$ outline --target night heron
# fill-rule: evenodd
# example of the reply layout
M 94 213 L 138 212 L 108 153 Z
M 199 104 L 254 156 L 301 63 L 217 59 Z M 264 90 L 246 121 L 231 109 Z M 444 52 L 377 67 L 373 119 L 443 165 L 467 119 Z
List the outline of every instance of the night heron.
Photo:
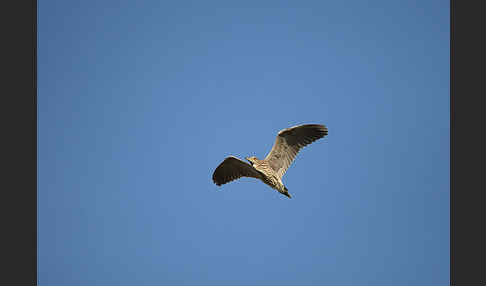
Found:
M 293 161 L 300 149 L 309 144 L 327 135 L 329 131 L 325 125 L 309 124 L 291 127 L 281 130 L 278 134 L 271 150 L 267 155 L 263 161 L 253 156 L 245 158 L 251 163 L 251 165 L 233 156 L 226 157 L 223 161 L 215 170 L 212 177 L 215 184 L 219 186 L 242 177 L 250 177 L 259 179 L 271 187 L 287 197 L 291 198 L 290 194 L 281 179 Z

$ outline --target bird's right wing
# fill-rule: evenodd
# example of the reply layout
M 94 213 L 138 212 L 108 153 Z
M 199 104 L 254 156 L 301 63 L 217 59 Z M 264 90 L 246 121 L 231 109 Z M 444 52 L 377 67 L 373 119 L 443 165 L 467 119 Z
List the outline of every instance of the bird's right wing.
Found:
M 283 176 L 295 158 L 300 149 L 313 142 L 327 135 L 329 131 L 325 125 L 309 124 L 305 124 L 281 130 L 278 134 L 274 144 L 271 150 L 264 160 L 268 161 L 271 167 L 277 174 L 280 179 Z
M 224 160 L 215 170 L 212 177 L 215 184 L 219 186 L 221 185 L 237 179 L 241 177 L 246 177 L 261 178 L 260 173 L 256 170 L 249 164 L 233 156 L 226 157 Z

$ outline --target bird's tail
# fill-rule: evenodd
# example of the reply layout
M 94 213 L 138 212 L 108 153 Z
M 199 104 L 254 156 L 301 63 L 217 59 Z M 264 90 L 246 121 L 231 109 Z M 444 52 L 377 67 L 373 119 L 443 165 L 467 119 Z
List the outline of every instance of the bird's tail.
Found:
M 288 190 L 284 185 L 284 188 L 285 192 L 283 194 L 289 198 L 292 198 L 288 191 Z

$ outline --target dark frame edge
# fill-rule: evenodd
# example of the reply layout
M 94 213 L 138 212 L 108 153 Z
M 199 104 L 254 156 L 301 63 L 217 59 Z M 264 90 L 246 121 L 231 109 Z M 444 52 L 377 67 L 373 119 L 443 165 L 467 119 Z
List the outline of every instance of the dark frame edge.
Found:
M 33 94 L 32 103 L 33 120 L 34 118 L 32 125 L 34 142 L 33 147 L 33 166 L 32 170 L 34 181 L 33 179 L 34 201 L 35 235 L 34 244 L 34 266 L 33 264 L 34 272 L 34 279 L 36 286 L 38 283 L 38 212 L 38 195 L 37 191 L 38 187 L 37 165 L 37 157 L 38 135 L 37 128 L 38 124 L 37 119 L 38 119 L 37 112 L 37 50 L 38 32 L 37 28 L 38 18 L 38 4 L 37 0 L 32 0 L 32 41 L 33 45 L 32 56 L 32 66 L 33 68 L 32 72 Z

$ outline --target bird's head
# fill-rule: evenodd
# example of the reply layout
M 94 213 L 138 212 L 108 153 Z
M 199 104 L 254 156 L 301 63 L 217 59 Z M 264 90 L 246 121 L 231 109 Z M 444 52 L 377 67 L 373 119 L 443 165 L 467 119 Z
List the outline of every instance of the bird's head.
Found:
M 254 156 L 249 156 L 251 157 L 246 157 L 246 161 L 247 159 L 252 165 L 256 162 L 257 158 Z

